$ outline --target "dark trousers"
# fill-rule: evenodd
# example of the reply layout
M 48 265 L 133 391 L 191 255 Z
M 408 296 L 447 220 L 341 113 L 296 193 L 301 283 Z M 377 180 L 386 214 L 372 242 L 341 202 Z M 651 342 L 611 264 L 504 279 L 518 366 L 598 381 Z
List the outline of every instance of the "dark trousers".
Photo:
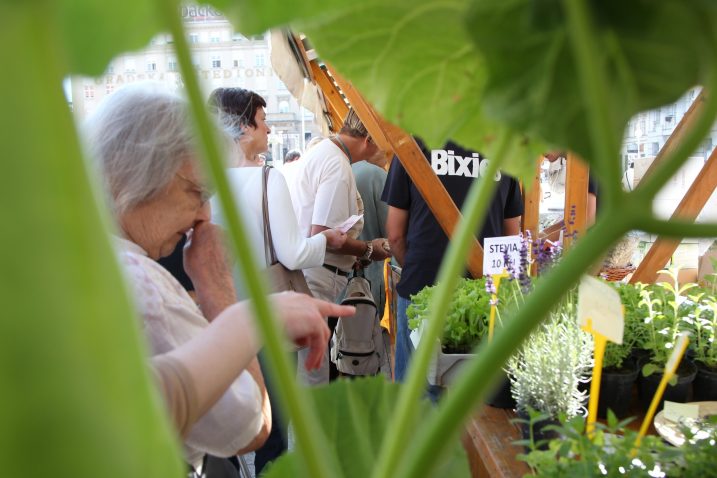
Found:
M 255 475 L 259 476 L 265 466 L 275 460 L 286 451 L 288 447 L 287 434 L 287 426 L 280 412 L 278 402 L 275 398 L 276 394 L 276 389 L 272 383 L 272 378 L 268 372 L 267 360 L 263 352 L 259 352 L 258 359 L 261 366 L 267 392 L 271 404 L 272 426 L 271 431 L 264 445 L 255 452 Z

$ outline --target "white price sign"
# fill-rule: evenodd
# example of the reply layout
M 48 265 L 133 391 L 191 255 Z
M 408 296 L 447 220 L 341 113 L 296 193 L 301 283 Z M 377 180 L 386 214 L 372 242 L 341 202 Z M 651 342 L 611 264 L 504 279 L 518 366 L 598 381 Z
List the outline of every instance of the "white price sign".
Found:
M 512 262 L 516 271 L 520 262 L 520 257 L 521 239 L 518 234 L 513 236 L 505 236 L 489 238 L 484 238 L 484 250 L 483 275 L 502 274 L 505 267 L 504 260 L 506 253 Z

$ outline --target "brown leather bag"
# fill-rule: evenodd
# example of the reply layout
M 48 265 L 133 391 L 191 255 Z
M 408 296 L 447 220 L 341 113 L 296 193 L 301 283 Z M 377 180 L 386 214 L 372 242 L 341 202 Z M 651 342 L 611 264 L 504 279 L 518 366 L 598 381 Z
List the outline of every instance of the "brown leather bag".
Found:
M 302 271 L 300 270 L 291 270 L 285 267 L 276 257 L 269 220 L 267 191 L 270 166 L 263 166 L 262 179 L 263 223 L 265 250 L 267 267 L 265 271 L 270 290 L 272 292 L 293 291 L 303 293 L 308 295 L 312 295 Z

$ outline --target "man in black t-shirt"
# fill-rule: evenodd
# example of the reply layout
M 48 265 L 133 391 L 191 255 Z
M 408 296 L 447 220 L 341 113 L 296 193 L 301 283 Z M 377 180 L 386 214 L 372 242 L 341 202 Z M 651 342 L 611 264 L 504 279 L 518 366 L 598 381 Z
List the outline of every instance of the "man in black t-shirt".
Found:
M 410 302 L 410 296 L 417 293 L 424 287 L 433 284 L 448 244 L 448 238 L 441 228 L 425 201 L 399 161 L 393 159 L 381 199 L 389 205 L 386 228 L 393 255 L 402 267 L 401 279 L 397 286 L 398 297 L 395 375 L 396 381 L 403 381 L 413 348 L 410 342 L 406 310 Z M 441 149 L 429 150 L 419 142 L 426 158 L 458 208 L 461 208 L 474 179 L 481 176 L 486 169 L 486 160 L 477 153 L 466 149 L 450 141 Z M 518 181 L 498 171 L 494 179 L 499 182 L 484 224 L 480 229 L 479 240 L 483 244 L 483 238 L 518 234 L 520 227 L 520 218 L 523 212 L 523 203 Z

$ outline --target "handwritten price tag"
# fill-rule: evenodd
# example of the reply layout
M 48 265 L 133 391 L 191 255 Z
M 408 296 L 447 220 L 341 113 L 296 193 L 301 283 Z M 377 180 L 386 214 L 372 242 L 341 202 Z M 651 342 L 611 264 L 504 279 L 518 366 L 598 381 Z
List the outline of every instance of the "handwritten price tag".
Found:
M 506 250 L 516 269 L 520 261 L 520 254 L 521 240 L 519 235 L 513 236 L 505 236 L 489 238 L 484 238 L 484 250 L 483 275 L 496 274 L 501 274 L 505 268 L 504 261 Z

